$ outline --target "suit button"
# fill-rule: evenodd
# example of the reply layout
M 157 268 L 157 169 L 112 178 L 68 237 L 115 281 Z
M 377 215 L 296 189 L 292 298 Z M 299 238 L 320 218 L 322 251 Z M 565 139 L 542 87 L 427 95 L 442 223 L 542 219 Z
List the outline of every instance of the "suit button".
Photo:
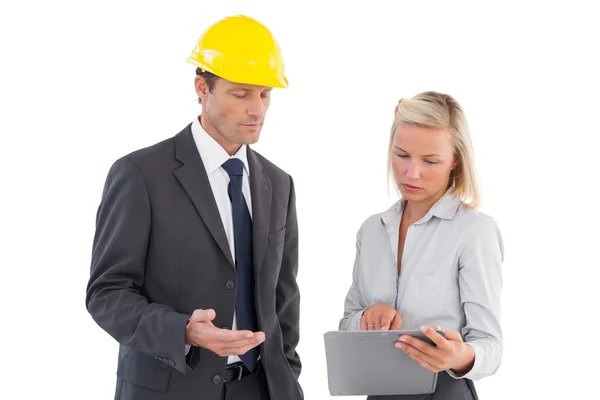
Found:
M 231 280 L 228 280 L 226 283 L 226 287 L 231 290 L 232 289 L 235 287 L 235 282 Z
M 220 384 L 221 382 L 222 384 L 222 379 L 220 375 L 214 375 L 212 378 L 212 382 L 216 385 Z
M 176 363 L 172 360 L 168 360 L 170 361 L 168 362 L 170 366 L 174 366 L 175 364 Z

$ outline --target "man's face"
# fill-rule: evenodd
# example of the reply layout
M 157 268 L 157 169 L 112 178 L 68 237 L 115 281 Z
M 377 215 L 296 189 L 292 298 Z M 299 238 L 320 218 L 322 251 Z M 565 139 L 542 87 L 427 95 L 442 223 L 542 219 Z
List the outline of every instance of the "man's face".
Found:
M 205 78 L 197 76 L 195 80 L 196 91 L 201 101 L 203 109 L 201 122 L 204 129 L 232 155 L 242 145 L 254 144 L 258 141 L 270 100 L 271 87 L 235 83 L 221 78 L 216 79 L 212 91 L 208 90 Z

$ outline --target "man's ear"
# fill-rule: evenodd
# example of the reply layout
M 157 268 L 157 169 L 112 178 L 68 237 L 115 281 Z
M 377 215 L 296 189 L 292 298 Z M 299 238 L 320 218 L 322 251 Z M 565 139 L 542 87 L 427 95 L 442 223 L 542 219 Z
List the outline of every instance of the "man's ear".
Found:
M 200 100 L 204 101 L 208 98 L 209 90 L 206 80 L 203 76 L 199 75 L 197 75 L 194 82 L 195 86 L 196 92 Z

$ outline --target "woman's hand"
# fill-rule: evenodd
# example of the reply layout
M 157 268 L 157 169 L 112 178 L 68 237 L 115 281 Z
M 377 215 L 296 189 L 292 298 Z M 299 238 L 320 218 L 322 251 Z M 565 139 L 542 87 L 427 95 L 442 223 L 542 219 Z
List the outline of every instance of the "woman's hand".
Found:
M 395 346 L 401 349 L 420 365 L 432 372 L 438 372 L 446 370 L 450 370 L 459 375 L 463 375 L 470 371 L 473 366 L 475 358 L 475 353 L 472 347 L 464 343 L 459 332 L 452 330 L 447 330 L 445 338 L 433 329 L 427 326 L 422 326 L 421 331 L 437 345 L 437 348 L 416 338 L 404 335 L 400 337 Z M 443 330 L 438 325 L 437 330 Z
M 395 308 L 384 302 L 378 302 L 366 308 L 364 311 L 360 321 L 360 330 L 399 330 L 401 326 L 402 322 L 401 318 Z

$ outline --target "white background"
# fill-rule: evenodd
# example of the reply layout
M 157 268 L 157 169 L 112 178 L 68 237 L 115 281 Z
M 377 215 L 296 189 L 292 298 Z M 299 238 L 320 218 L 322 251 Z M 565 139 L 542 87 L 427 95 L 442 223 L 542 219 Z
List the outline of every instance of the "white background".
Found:
M 301 342 L 298 349 L 304 365 L 301 382 L 308 400 L 329 398 L 322 333 L 336 329 L 351 279 L 356 230 L 367 216 L 385 210 L 397 197 L 386 185 L 386 149 L 396 101 L 429 89 L 452 94 L 464 107 L 470 124 L 484 197 L 481 210 L 495 217 L 503 233 L 506 253 L 503 296 L 504 357 L 499 373 L 476 383 L 481 399 L 596 398 L 598 351 L 599 206 L 597 201 L 600 68 L 598 15 L 587 2 L 498 2 L 493 6 L 482 2 L 328 1 L 251 1 L 37 1 L 3 2 L 0 8 L 0 92 L 1 232 L 2 381 L 0 398 L 45 398 L 110 399 L 114 393 L 117 343 L 93 322 L 84 305 L 96 211 L 108 168 L 118 157 L 176 134 L 200 112 L 193 87 L 194 67 L 185 62 L 202 30 L 222 17 L 242 13 L 262 21 L 276 35 L 284 53 L 290 88 L 275 90 L 261 141 L 254 147 L 295 177 L 300 233 Z

